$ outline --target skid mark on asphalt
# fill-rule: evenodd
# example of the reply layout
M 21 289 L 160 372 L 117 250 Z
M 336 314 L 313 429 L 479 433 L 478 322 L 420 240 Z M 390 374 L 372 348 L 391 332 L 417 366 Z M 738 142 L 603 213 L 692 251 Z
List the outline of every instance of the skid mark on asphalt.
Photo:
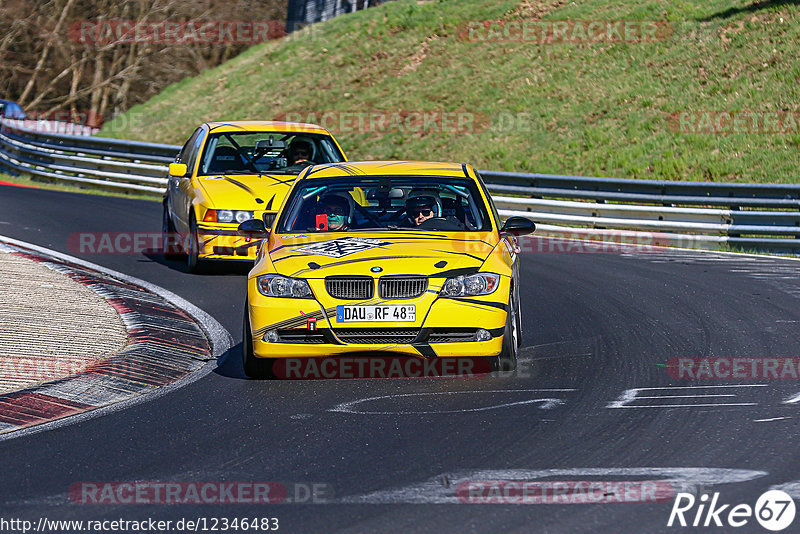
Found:
M 560 394 L 577 391 L 573 389 L 515 389 L 513 390 L 498 390 L 416 393 L 409 393 L 388 395 L 365 398 L 339 404 L 327 411 L 331 412 L 348 413 L 366 415 L 406 415 L 463 413 L 476 412 L 530 405 L 538 405 L 538 409 L 547 410 L 555 408 L 565 403 Z M 507 397 L 514 394 L 524 394 L 525 398 L 518 401 L 493 403 L 479 397 L 477 402 L 483 405 L 473 407 L 450 410 L 445 409 L 421 410 L 418 401 L 415 401 L 414 409 L 404 410 L 398 410 L 396 407 L 398 399 L 414 397 L 435 397 L 465 395 L 480 397 L 486 394 L 503 394 L 505 401 Z M 371 409 L 361 406 L 368 403 L 378 403 L 387 399 L 394 409 L 389 410 Z M 441 405 L 441 400 L 436 402 Z
M 562 341 L 544 344 L 524 346 L 519 349 L 518 361 L 528 361 L 563 358 L 573 358 L 593 356 L 600 353 L 600 343 L 603 336 L 594 336 L 589 338 Z
M 789 495 L 794 499 L 800 499 L 800 481 L 792 481 L 785 483 L 771 486 L 768 490 L 776 490 L 783 491 Z
M 673 493 L 682 492 L 694 493 L 709 486 L 745 482 L 766 476 L 768 472 L 752 470 L 696 467 L 686 468 L 641 467 L 637 468 L 579 468 L 534 470 L 522 469 L 492 470 L 465 470 L 441 474 L 424 481 L 359 495 L 342 497 L 336 501 L 346 503 L 389 504 L 404 503 L 435 504 L 456 504 L 469 502 L 469 483 L 481 485 L 486 483 L 509 482 L 545 484 L 548 480 L 587 480 L 598 481 L 607 480 L 620 481 L 626 479 L 633 482 L 646 478 L 668 486 Z M 599 504 L 589 499 L 583 502 L 571 500 L 562 504 Z M 519 504 L 543 504 L 542 500 L 532 500 Z

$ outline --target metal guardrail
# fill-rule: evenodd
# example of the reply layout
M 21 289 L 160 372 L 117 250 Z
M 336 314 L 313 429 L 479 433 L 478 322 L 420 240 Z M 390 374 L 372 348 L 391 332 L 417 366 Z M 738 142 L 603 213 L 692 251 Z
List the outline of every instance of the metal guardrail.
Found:
M 177 146 L 89 136 L 76 136 L 43 132 L 26 129 L 10 121 L 1 120 L 0 125 L 0 167 L 14 173 L 23 173 L 72 184 L 82 184 L 120 191 L 162 194 L 166 187 L 167 165 L 173 160 L 181 147 Z
M 529 217 L 537 223 L 538 234 L 584 239 L 640 244 L 661 244 L 695 248 L 724 248 L 728 246 L 767 251 L 800 254 L 800 185 L 696 182 L 677 182 L 480 171 L 502 217 L 517 215 Z M 88 136 L 74 136 L 32 131 L 0 119 L 0 167 L 12 173 L 24 173 L 53 180 L 123 191 L 161 195 L 167 184 L 167 166 L 182 147 Z
M 767 184 L 661 181 L 480 171 L 501 214 L 526 216 L 537 222 L 538 233 L 553 235 L 648 244 L 662 244 L 693 248 L 722 248 L 731 247 L 773 252 L 800 254 L 800 184 Z

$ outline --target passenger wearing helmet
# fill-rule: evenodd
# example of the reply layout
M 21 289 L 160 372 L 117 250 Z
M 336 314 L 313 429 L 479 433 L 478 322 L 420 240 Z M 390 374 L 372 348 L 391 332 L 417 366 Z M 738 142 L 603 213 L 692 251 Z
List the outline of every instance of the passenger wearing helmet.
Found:
M 442 200 L 437 192 L 433 190 L 414 190 L 410 192 L 405 204 L 405 208 L 407 220 L 405 226 L 418 227 L 423 225 L 427 228 L 435 228 L 443 230 L 460 230 L 464 229 L 463 223 L 453 216 L 446 216 L 444 213 Z
M 319 231 L 335 231 L 347 229 L 351 221 L 353 208 L 352 203 L 352 198 L 350 195 L 338 193 L 329 193 L 320 198 L 318 205 L 318 209 L 316 219 L 316 229 Z
M 294 168 L 300 170 L 306 167 L 314 164 L 312 160 L 314 150 L 313 149 L 313 143 L 305 137 L 297 137 L 291 142 L 287 152 L 287 157 L 289 165 L 287 168 Z
M 414 226 L 418 226 L 427 220 L 432 219 L 436 213 L 437 203 L 435 197 L 427 195 L 420 195 L 407 198 L 406 204 L 406 212 L 408 219 Z

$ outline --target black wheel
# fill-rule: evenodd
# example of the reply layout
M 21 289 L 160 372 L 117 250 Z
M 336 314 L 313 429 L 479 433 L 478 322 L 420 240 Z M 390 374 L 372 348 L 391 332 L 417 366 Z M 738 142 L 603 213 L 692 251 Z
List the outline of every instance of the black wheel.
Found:
M 516 335 L 517 345 L 518 349 L 521 345 L 522 335 L 522 324 L 521 303 L 518 290 L 514 287 L 514 297 L 513 301 L 516 306 L 515 312 L 516 328 Z
M 178 237 L 169 213 L 166 201 L 163 203 L 162 220 L 162 237 L 163 255 L 166 260 L 171 260 L 180 259 L 183 251 L 180 246 Z
M 253 353 L 252 340 L 250 325 L 248 318 L 247 302 L 246 300 L 243 322 L 243 337 L 242 348 L 243 368 L 246 375 L 251 378 L 256 379 L 264 379 L 273 378 L 274 376 L 272 371 L 274 360 L 270 358 L 256 358 Z
M 192 273 L 197 273 L 201 272 L 203 265 L 203 261 L 199 259 L 199 238 L 197 225 L 194 213 L 192 213 L 190 217 L 190 223 L 189 234 L 185 251 L 188 271 Z
M 517 354 L 519 342 L 519 334 L 517 328 L 516 309 L 513 296 L 509 300 L 509 309 L 505 326 L 501 352 L 498 356 L 489 358 L 492 371 L 512 371 L 516 369 L 517 365 Z

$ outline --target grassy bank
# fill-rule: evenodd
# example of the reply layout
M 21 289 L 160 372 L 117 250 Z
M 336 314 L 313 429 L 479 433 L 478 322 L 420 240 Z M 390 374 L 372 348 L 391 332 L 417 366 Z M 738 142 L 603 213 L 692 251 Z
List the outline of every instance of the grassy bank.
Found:
M 800 125 L 783 124 L 783 115 L 761 115 L 770 112 L 800 112 L 800 60 L 796 51 L 800 36 L 800 5 L 790 2 L 761 2 L 719 0 L 626 2 L 606 0 L 567 1 L 449 0 L 423 2 L 400 0 L 312 26 L 283 40 L 259 45 L 219 67 L 178 83 L 106 125 L 100 135 L 181 144 L 199 122 L 213 120 L 296 118 L 325 120 L 352 159 L 424 159 L 465 161 L 485 169 L 654 179 L 774 182 L 800 182 Z M 568 42 L 546 44 L 489 33 L 480 22 L 497 19 L 507 24 L 488 27 L 502 31 L 510 21 L 659 21 L 661 30 L 654 41 L 590 42 L 577 36 Z M 463 128 L 435 119 L 427 126 L 402 121 L 412 112 L 459 112 Z M 725 112 L 758 112 L 726 131 Z M 693 129 L 716 130 L 704 120 L 721 122 L 723 132 L 687 133 Z M 682 122 L 669 116 L 686 112 L 691 119 Z

